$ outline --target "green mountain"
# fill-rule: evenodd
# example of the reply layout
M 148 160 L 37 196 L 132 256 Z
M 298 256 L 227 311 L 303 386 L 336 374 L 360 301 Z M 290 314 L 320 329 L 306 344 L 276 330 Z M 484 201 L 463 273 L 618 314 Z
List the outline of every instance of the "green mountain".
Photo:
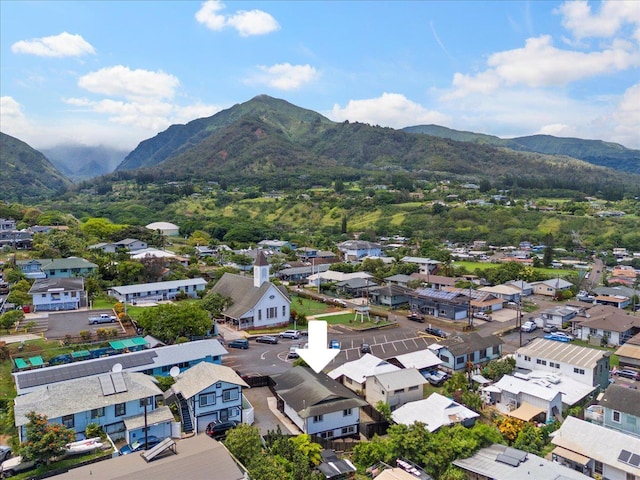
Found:
M 0 200 L 8 202 L 39 199 L 58 193 L 66 189 L 71 183 L 64 175 L 60 173 L 48 159 L 41 153 L 20 140 L 0 132 Z
M 619 144 L 597 140 L 587 140 L 576 138 L 555 137 L 550 135 L 536 135 L 506 139 L 488 135 L 463 131 L 459 131 L 436 125 L 422 125 L 403 128 L 403 131 L 410 133 L 418 133 L 461 141 L 509 148 L 518 151 L 525 151 L 551 155 L 559 155 L 572 157 L 596 165 L 632 173 L 640 174 L 640 150 L 629 149 Z
M 486 136 L 486 142 L 474 141 L 476 134 L 459 135 L 453 139 L 349 122 L 336 123 L 312 111 L 297 107 L 285 101 L 262 95 L 207 118 L 198 119 L 185 125 L 175 125 L 141 144 L 127 156 L 115 173 L 115 178 L 135 178 L 141 182 L 180 181 L 216 181 L 225 185 L 256 186 L 267 189 L 307 188 L 314 185 L 330 185 L 333 180 L 353 181 L 357 180 L 369 185 L 389 184 L 400 176 L 410 180 L 429 179 L 458 180 L 478 183 L 483 180 L 498 188 L 569 189 L 591 194 L 614 189 L 623 192 L 627 186 L 636 193 L 640 177 L 599 167 L 571 158 L 507 149 L 490 141 L 494 137 Z

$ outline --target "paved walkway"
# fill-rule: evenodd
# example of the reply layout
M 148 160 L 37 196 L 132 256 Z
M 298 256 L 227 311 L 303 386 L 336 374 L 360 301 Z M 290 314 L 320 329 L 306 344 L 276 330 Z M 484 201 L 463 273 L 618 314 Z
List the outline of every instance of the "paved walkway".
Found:
M 43 336 L 32 334 L 21 334 L 17 335 L 4 336 L 0 337 L 0 342 L 4 342 L 7 344 L 13 343 L 17 343 L 25 341 L 41 339 Z

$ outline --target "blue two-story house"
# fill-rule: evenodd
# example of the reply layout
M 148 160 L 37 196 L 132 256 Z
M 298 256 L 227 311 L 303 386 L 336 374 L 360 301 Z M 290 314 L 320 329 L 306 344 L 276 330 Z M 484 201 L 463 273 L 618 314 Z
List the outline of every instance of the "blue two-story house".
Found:
M 249 424 L 253 423 L 253 409 L 247 400 L 243 402 L 242 388 L 250 388 L 247 384 L 232 368 L 220 365 L 205 362 L 201 362 L 176 376 L 176 382 L 163 394 L 167 404 L 174 403 L 179 407 L 182 423 L 182 430 L 186 433 L 197 432 L 204 432 L 209 422 L 218 421 L 235 420 Z
M 97 271 L 99 266 L 80 257 L 69 257 L 67 258 L 52 259 L 47 263 L 43 263 L 42 270 L 48 278 L 66 278 L 82 276 L 85 277 Z
M 468 364 L 474 368 L 485 365 L 491 360 L 501 358 L 503 341 L 495 335 L 481 336 L 474 332 L 466 334 L 456 334 L 438 343 L 432 344 L 428 348 L 435 352 L 443 363 L 440 366 L 445 369 L 454 372 L 462 372 L 466 371 Z
M 140 373 L 118 372 L 98 375 L 55 383 L 23 395 L 17 396 L 14 400 L 14 415 L 20 441 L 26 441 L 27 414 L 32 411 L 47 417 L 49 423 L 61 424 L 75 431 L 78 438 L 83 438 L 86 427 L 91 423 L 98 424 L 113 440 L 124 439 L 129 443 L 144 436 L 145 423 L 149 434 L 162 439 L 170 436 L 174 417 L 168 406 L 159 406 L 157 400 L 162 397 L 162 392 L 152 377 Z
M 632 388 L 611 384 L 606 390 L 602 398 L 599 403 L 603 408 L 602 425 L 607 428 L 618 430 L 624 433 L 640 437 L 640 391 Z

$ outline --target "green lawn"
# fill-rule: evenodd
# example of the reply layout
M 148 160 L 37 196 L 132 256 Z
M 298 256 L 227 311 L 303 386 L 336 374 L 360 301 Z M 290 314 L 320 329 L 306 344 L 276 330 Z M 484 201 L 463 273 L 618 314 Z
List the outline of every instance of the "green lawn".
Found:
M 329 312 L 329 307 L 327 304 L 313 300 L 302 297 L 294 294 L 295 295 L 291 295 L 291 300 L 290 309 L 298 313 L 298 314 L 302 314 L 308 317 L 310 316 L 327 313 Z

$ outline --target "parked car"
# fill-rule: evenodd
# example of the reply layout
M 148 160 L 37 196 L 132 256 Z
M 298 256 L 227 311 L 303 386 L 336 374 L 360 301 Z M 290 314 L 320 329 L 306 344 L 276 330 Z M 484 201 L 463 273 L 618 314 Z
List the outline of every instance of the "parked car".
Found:
M 631 379 L 636 380 L 640 380 L 640 372 L 637 371 L 629 368 L 623 368 L 625 369 L 617 370 L 615 374 L 616 375 L 622 377 Z
M 371 353 L 371 346 L 367 343 L 362 343 L 360 347 L 360 352 L 364 354 L 369 353 Z
M 297 344 L 297 343 L 290 346 L 287 356 L 288 359 L 295 359 L 299 358 L 299 354 L 298 354 L 297 350 L 301 348 L 299 344 Z
M 300 331 L 298 330 L 287 330 L 285 331 L 280 333 L 279 336 L 281 338 L 294 339 L 298 339 L 300 336 Z
M 278 337 L 274 336 L 266 335 L 262 335 L 264 336 L 259 336 L 254 339 L 258 343 L 277 344 L 278 342 Z
M 528 332 L 526 333 L 532 332 L 537 329 L 537 326 L 535 322 L 531 321 L 527 321 L 522 324 L 521 329 L 522 332 Z
M 337 340 L 334 339 L 329 342 L 329 348 L 332 349 L 340 349 L 341 347 L 341 343 Z
M 420 314 L 415 312 L 410 313 L 412 314 L 407 315 L 407 318 L 412 321 L 416 321 L 422 323 L 424 323 L 425 320 L 423 315 Z
M 5 478 L 13 476 L 21 472 L 34 468 L 36 465 L 36 461 L 23 461 L 22 456 L 16 456 L 6 460 L 0 464 L 0 477 Z
M 557 341 L 568 342 L 573 341 L 575 337 L 566 333 L 557 331 L 557 332 L 552 333 L 544 336 L 545 339 L 553 340 Z
M 428 382 L 432 385 L 436 386 L 440 386 L 449 378 L 448 374 L 442 371 L 438 370 L 434 370 L 423 373 L 423 375 Z
M 249 344 L 248 340 L 244 339 L 236 339 L 228 341 L 226 346 L 230 348 L 247 349 L 249 348 Z
M 543 332 L 548 333 L 553 333 L 557 331 L 558 329 L 556 326 L 552 325 L 545 325 L 543 328 Z
M 228 431 L 236 427 L 240 422 L 236 420 L 227 420 L 225 421 L 220 420 L 209 423 L 206 428 L 205 433 L 212 438 L 216 439 L 220 439 L 225 437 Z
M 11 457 L 11 450 L 10 446 L 0 445 L 0 464 Z
M 112 315 L 106 314 L 105 315 L 104 313 L 97 316 L 92 316 L 88 318 L 88 322 L 90 325 L 94 325 L 106 323 L 114 323 L 117 321 L 117 317 Z
M 472 315 L 472 317 L 478 319 L 483 320 L 487 322 L 491 322 L 492 320 L 492 316 L 488 314 L 481 312 L 477 312 Z
M 130 444 L 123 446 L 119 451 L 119 455 L 126 455 L 131 453 L 149 449 L 160 443 L 160 439 L 155 436 L 149 435 L 145 444 L 145 438 L 144 436 Z
M 446 338 L 448 337 L 448 333 L 444 331 L 439 328 L 433 327 L 426 327 L 425 330 L 426 333 L 442 338 Z

